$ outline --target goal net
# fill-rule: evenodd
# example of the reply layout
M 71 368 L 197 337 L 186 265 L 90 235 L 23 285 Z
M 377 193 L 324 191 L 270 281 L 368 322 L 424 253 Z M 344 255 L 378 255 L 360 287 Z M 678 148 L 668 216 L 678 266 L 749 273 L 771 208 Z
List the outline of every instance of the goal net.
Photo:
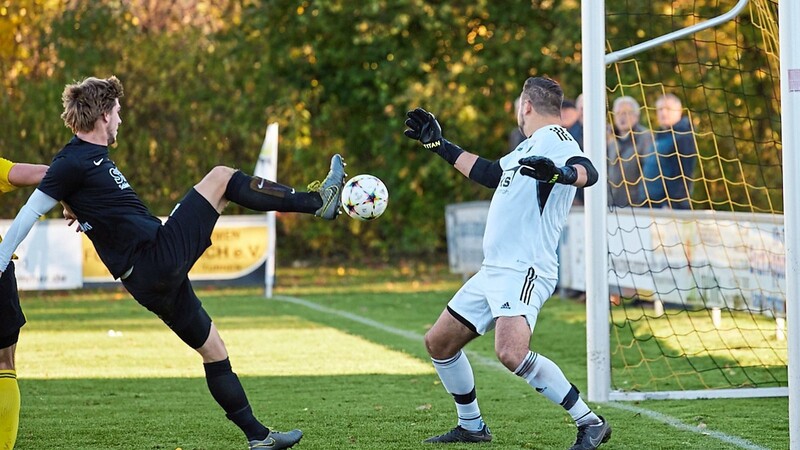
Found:
M 784 237 L 783 224 L 777 5 L 776 0 L 750 0 L 733 19 L 679 39 L 664 42 L 607 66 L 608 131 L 608 261 L 611 302 L 611 399 L 759 396 L 788 395 Z M 734 2 L 715 0 L 671 1 L 606 0 L 607 53 L 613 52 L 723 15 L 734 7 Z

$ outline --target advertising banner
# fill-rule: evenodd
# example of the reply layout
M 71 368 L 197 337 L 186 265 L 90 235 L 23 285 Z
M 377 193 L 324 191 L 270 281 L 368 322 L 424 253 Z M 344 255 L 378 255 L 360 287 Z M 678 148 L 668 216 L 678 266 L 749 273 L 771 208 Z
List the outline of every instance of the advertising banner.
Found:
M 97 254 L 90 240 L 82 233 L 77 233 L 73 227 L 68 227 L 63 219 L 53 219 L 37 222 L 15 253 L 20 258 L 14 260 L 19 290 L 56 290 L 81 288 L 86 284 L 115 282 Z M 268 241 L 267 217 L 263 215 L 221 216 L 212 235 L 212 244 L 198 261 L 190 273 L 190 278 L 197 281 L 234 280 L 249 276 L 262 267 L 267 259 Z M 0 220 L 0 235 L 4 235 L 13 220 Z M 257 278 L 263 281 L 263 270 Z
M 190 280 L 230 280 L 244 277 L 260 268 L 266 259 L 268 243 L 267 236 L 267 218 L 263 215 L 251 216 L 220 216 L 211 238 L 212 244 L 194 266 L 190 273 Z M 83 235 L 83 278 L 88 283 L 102 283 L 114 281 L 97 254 L 88 238 Z

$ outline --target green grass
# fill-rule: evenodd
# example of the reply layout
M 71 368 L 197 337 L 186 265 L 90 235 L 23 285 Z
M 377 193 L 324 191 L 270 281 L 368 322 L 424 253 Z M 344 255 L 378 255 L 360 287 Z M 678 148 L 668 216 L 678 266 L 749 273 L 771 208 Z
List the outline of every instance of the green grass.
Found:
M 17 449 L 133 449 L 232 450 L 245 448 L 244 439 L 208 394 L 199 360 L 162 323 L 122 292 L 101 292 L 72 295 L 22 295 L 29 322 L 22 332 L 17 358 L 23 406 Z M 204 291 L 199 294 L 226 341 L 235 371 L 239 373 L 257 416 L 276 429 L 301 428 L 307 434 L 297 449 L 422 449 L 421 440 L 455 425 L 455 407 L 430 366 L 422 342 L 293 303 L 263 299 L 259 289 Z M 402 268 L 375 281 L 369 271 L 336 269 L 281 270 L 277 295 L 299 297 L 328 308 L 355 314 L 420 336 L 427 330 L 461 282 L 437 268 Z M 511 374 L 473 359 L 480 406 L 496 437 L 491 449 L 545 449 L 569 447 L 576 433 L 568 415 Z M 768 399 L 638 402 L 635 406 L 665 414 L 691 425 L 745 439 L 769 449 L 788 449 L 788 399 Z M 531 346 L 556 361 L 575 385 L 586 387 L 584 305 L 552 298 L 543 309 Z M 594 405 L 614 426 L 614 434 L 606 449 L 720 449 L 737 448 L 706 435 L 682 431 L 647 417 L 607 405 Z M 492 335 L 472 342 L 467 350 L 487 359 L 494 358 Z

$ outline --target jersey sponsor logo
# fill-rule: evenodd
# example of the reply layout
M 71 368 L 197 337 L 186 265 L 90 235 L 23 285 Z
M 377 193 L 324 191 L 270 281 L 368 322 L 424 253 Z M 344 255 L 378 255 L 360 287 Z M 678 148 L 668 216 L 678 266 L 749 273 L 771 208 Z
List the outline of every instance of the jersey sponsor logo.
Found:
M 120 190 L 123 190 L 130 187 L 130 185 L 125 177 L 116 167 L 112 167 L 109 171 L 109 173 L 117 184 Z
M 98 159 L 100 160 L 94 161 L 93 160 L 93 164 L 96 166 L 98 166 L 103 162 L 103 158 Z
M 564 128 L 560 127 L 553 127 L 549 129 L 554 132 L 558 137 L 561 141 L 575 141 L 572 137 Z
M 498 185 L 498 189 L 504 188 L 508 188 L 511 184 L 516 173 L 520 166 L 518 166 L 511 169 L 503 171 L 500 181 Z

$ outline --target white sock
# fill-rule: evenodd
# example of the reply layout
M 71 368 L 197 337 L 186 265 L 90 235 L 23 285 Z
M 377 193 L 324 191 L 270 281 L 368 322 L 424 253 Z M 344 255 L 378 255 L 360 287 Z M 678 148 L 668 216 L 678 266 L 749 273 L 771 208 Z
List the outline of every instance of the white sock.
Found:
M 480 431 L 484 425 L 477 400 L 473 373 L 467 357 L 462 350 L 453 357 L 446 360 L 431 359 L 445 389 L 454 397 L 458 415 L 458 423 L 462 428 L 472 431 Z
M 600 422 L 599 418 L 580 397 L 577 388 L 569 382 L 561 370 L 554 362 L 539 354 L 529 351 L 527 356 L 517 368 L 514 373 L 524 379 L 537 391 L 553 402 L 560 405 L 566 409 L 578 426 Z

